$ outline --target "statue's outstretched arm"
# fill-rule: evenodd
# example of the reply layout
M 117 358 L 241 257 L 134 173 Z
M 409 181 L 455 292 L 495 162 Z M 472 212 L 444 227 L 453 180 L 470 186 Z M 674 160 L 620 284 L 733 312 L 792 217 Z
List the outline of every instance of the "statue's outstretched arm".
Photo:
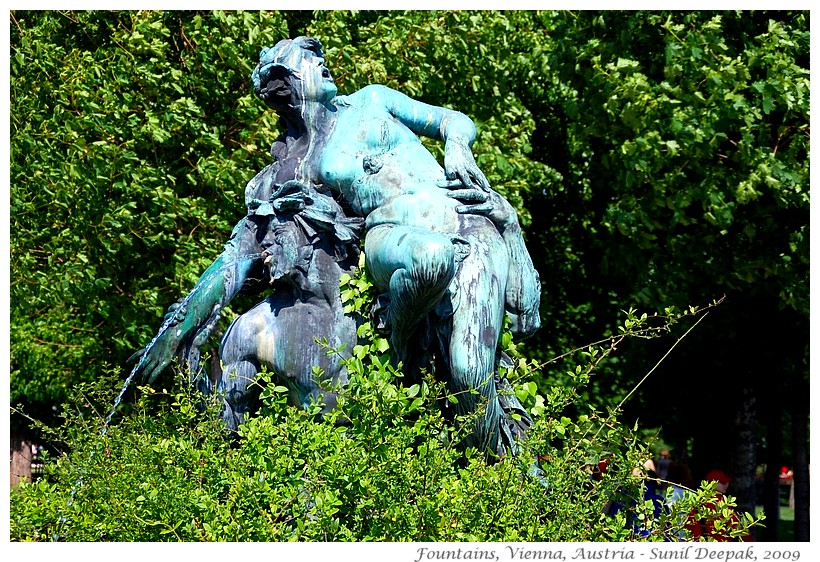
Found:
M 512 332 L 521 335 L 529 335 L 540 327 L 540 279 L 525 245 L 515 209 L 507 201 L 491 188 L 488 181 L 475 162 L 471 149 L 476 135 L 475 125 L 470 118 L 459 112 L 417 101 L 401 93 L 383 86 L 373 86 L 368 93 L 383 103 L 390 113 L 418 135 L 423 135 L 445 141 L 445 169 L 447 180 L 440 183 L 440 187 L 451 190 L 449 195 L 463 203 L 456 209 L 460 213 L 478 214 L 486 216 L 496 225 L 504 240 L 510 257 L 510 268 L 505 297 L 507 311 L 512 320 Z
M 170 307 L 156 336 L 144 349 L 131 357 L 140 359 L 135 369 L 137 380 L 151 384 L 185 345 L 187 353 L 198 357 L 198 349 L 207 339 L 220 316 L 221 311 L 250 280 L 251 271 L 263 261 L 263 255 L 257 251 L 254 226 L 246 216 L 235 228 L 222 253 L 202 275 L 190 293 L 184 298 Z
M 447 178 L 467 187 L 479 188 L 485 191 L 489 189 L 489 183 L 475 162 L 471 149 L 476 136 L 476 129 L 472 120 L 462 113 L 445 108 L 424 103 L 384 86 L 371 86 L 371 95 L 383 103 L 390 113 L 416 134 L 445 141 L 445 152 L 444 165 Z

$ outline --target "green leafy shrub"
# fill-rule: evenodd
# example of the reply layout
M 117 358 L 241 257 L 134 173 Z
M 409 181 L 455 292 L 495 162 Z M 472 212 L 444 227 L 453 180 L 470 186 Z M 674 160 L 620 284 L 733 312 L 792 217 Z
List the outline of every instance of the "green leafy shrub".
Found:
M 704 512 L 714 489 L 706 487 L 678 502 L 671 511 L 656 515 L 654 503 L 643 499 L 644 477 L 634 471 L 649 455 L 633 429 L 619 424 L 612 412 L 602 415 L 591 410 L 572 419 L 562 414 L 575 395 L 575 388 L 552 388 L 542 396 L 531 382 L 536 365 L 519 357 L 507 374 L 515 383 L 516 390 L 536 419 L 520 454 L 489 465 L 478 451 L 459 447 L 470 420 L 458 419 L 449 424 L 440 414 L 437 402 L 451 398 L 442 384 L 427 375 L 421 383 L 403 386 L 401 373 L 388 360 L 389 351 L 372 329 L 364 328 L 360 345 L 348 364 L 351 384 L 339 391 L 339 408 L 322 420 L 319 405 L 304 411 L 287 405 L 287 390 L 262 377 L 262 407 L 233 437 L 218 422 L 219 400 L 192 392 L 181 375 L 170 391 L 141 387 L 135 400 L 121 407 L 115 422 L 100 432 L 102 414 L 112 402 L 119 377 L 117 371 L 93 384 L 78 385 L 64 412 L 64 427 L 52 431 L 52 438 L 60 437 L 68 452 L 47 462 L 47 476 L 32 484 L 24 483 L 11 495 L 11 540 L 128 541 L 594 541 L 679 539 L 687 536 L 683 524 L 690 512 Z M 580 387 L 607 353 L 590 346 L 571 375 Z M 344 279 L 356 311 L 368 306 L 366 278 Z M 649 319 L 629 312 L 624 336 L 651 333 Z M 591 471 L 605 459 L 608 469 L 596 479 Z M 728 505 L 721 501 L 712 511 L 724 511 Z M 617 515 L 609 515 L 611 505 L 620 504 Z M 753 522 L 745 519 L 738 534 Z

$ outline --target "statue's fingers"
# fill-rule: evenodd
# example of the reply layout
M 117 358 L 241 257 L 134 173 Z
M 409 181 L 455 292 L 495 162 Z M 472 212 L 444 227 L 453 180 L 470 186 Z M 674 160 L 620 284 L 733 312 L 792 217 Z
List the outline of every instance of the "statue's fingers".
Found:
M 469 184 L 485 192 L 489 192 L 489 182 L 479 168 L 475 166 L 471 166 L 465 170 L 465 174 L 469 179 Z
M 461 214 L 486 214 L 490 213 L 493 209 L 492 204 L 488 203 L 482 203 L 484 204 L 464 205 L 458 206 L 456 209 L 457 212 Z
M 444 179 L 446 180 L 437 181 L 436 184 L 439 187 L 449 189 L 456 189 L 464 187 L 464 184 L 458 179 Z
M 454 190 L 447 193 L 447 196 L 462 201 L 471 201 L 481 203 L 486 202 L 488 198 L 487 194 L 478 189 L 472 188 L 466 189 Z
M 134 379 L 137 383 L 145 383 L 147 379 L 148 373 L 147 365 L 144 361 L 142 364 L 138 364 L 134 369 L 135 374 Z
M 489 193 L 489 184 L 482 172 L 476 168 L 477 169 L 470 170 L 468 175 L 469 179 L 469 184 L 475 188 L 480 190 L 485 193 Z
M 140 354 L 141 355 L 141 359 L 134 369 L 136 382 L 143 384 L 149 382 L 149 379 L 155 369 L 156 361 L 155 355 L 148 353 L 143 349 Z
M 161 361 L 154 362 L 146 369 L 142 380 L 147 384 L 152 385 L 157 379 L 165 367 L 165 363 Z
M 290 179 L 279 185 L 277 191 L 279 191 L 283 194 L 294 192 L 305 192 L 305 193 L 309 191 L 309 186 L 305 183 L 299 180 L 295 179 Z
M 145 354 L 146 350 L 146 348 L 142 348 L 134 353 L 126 359 L 126 364 L 130 364 L 135 362 Z
M 471 187 L 473 188 L 478 187 L 475 180 L 473 176 L 468 169 L 465 168 L 459 171 L 459 178 L 465 186 Z
M 479 185 L 485 192 L 489 192 L 490 188 L 490 184 L 486 177 L 481 170 L 476 169 L 476 178 Z

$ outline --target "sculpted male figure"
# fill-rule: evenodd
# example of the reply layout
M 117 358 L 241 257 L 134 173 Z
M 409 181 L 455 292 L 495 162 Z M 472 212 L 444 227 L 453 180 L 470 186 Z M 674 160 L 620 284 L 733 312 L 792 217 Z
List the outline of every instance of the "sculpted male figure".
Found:
M 507 311 L 515 334 L 528 335 L 539 327 L 540 283 L 524 244 L 515 210 L 491 189 L 469 150 L 476 136 L 473 122 L 461 113 L 422 103 L 384 86 L 371 85 L 347 96 L 339 96 L 317 40 L 301 37 L 263 50 L 253 76 L 255 92 L 281 116 L 287 132 L 273 144 L 272 153 L 280 164 L 276 182 L 293 180 L 334 192 L 358 215 L 365 218 L 366 234 L 364 245 L 368 269 L 378 288 L 389 295 L 388 318 L 391 348 L 398 359 L 408 364 L 427 342 L 420 330 L 432 315 L 440 356 L 446 366 L 446 385 L 458 397 L 457 414 L 471 413 L 486 404 L 486 410 L 476 422 L 470 444 L 483 451 L 502 452 L 506 447 L 501 441 L 501 407 L 493 379 L 497 365 L 497 346 Z M 445 141 L 444 169 L 420 142 L 418 134 Z

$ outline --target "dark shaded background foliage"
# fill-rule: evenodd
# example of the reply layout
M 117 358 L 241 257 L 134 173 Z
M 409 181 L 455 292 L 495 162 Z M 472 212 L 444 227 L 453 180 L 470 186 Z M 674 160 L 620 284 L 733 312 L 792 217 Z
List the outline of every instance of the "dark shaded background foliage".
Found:
M 243 211 L 243 185 L 269 160 L 268 149 L 278 130 L 275 116 L 253 97 L 248 77 L 260 48 L 301 32 L 320 37 L 342 94 L 373 82 L 387 84 L 423 101 L 459 109 L 476 120 L 480 131 L 474 150 L 491 183 L 518 207 L 534 261 L 542 276 L 544 328 L 526 344 L 526 354 L 544 360 L 615 329 L 621 309 L 687 308 L 726 295 L 726 300 L 627 405 L 627 415 L 650 427 L 663 426 L 663 437 L 701 473 L 717 463 L 745 475 L 757 461 L 777 467 L 806 445 L 808 416 L 809 220 L 809 20 L 807 12 L 107 12 L 11 12 L 11 404 L 21 403 L 36 417 L 47 420 L 73 384 L 98 378 L 108 365 L 118 365 L 150 339 L 166 307 L 187 291 L 214 257 Z M 596 375 L 582 399 L 599 407 L 617 403 L 658 359 L 665 344 L 631 345 Z M 568 382 L 561 366 L 545 368 L 540 388 Z M 756 446 L 751 455 L 734 450 L 739 433 L 751 427 Z M 12 427 L 22 431 L 26 424 L 14 417 Z

